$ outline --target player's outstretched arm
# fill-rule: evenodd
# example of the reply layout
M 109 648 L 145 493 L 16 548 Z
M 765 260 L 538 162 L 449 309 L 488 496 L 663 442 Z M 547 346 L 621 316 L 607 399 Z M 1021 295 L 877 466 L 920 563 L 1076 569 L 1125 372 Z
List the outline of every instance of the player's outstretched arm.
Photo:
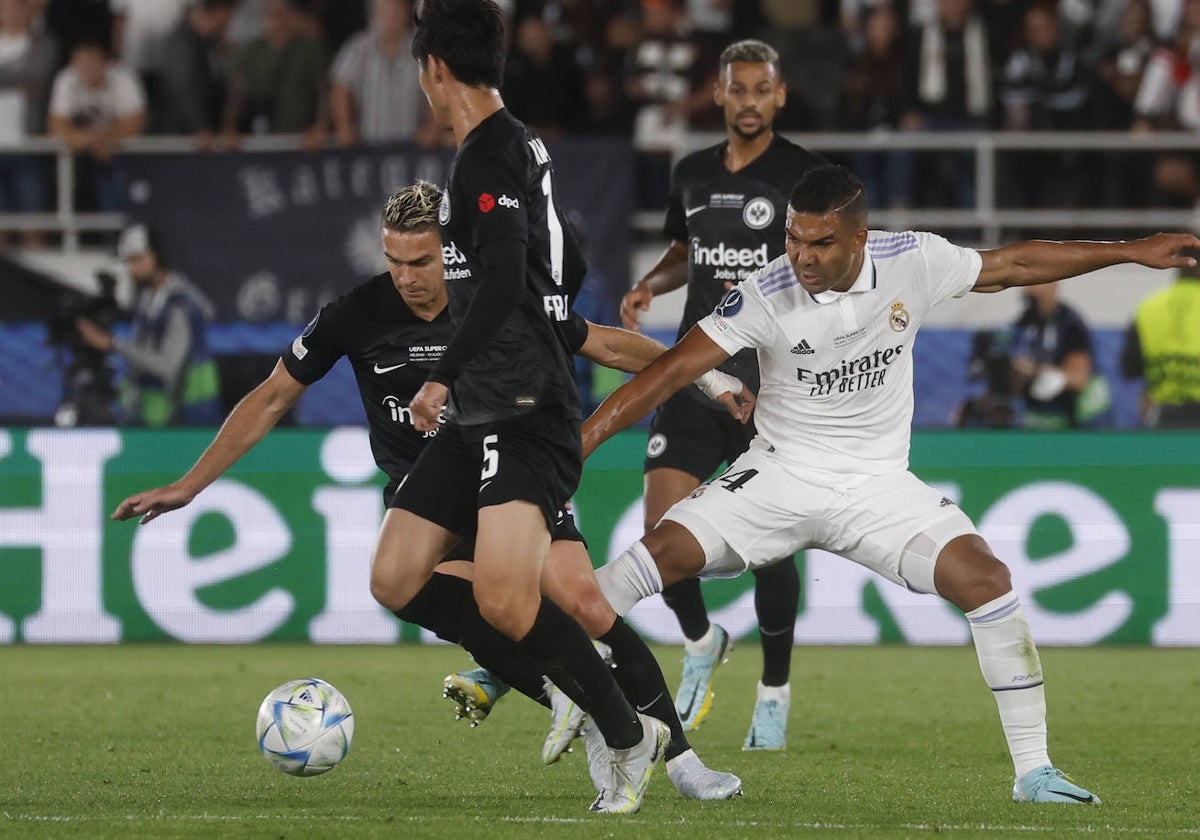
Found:
M 656 296 L 672 291 L 683 286 L 688 282 L 687 269 L 687 242 L 675 240 L 669 245 L 658 261 L 644 277 L 623 297 L 620 309 L 620 313 L 623 325 L 630 330 L 640 330 L 640 313 L 648 310 L 652 299 Z
M 694 326 L 678 344 L 667 350 L 645 369 L 606 398 L 583 426 L 583 453 L 586 458 L 605 440 L 643 417 L 677 391 L 727 359 L 729 355 L 700 329 Z
M 141 517 L 140 524 L 146 524 L 161 514 L 185 506 L 235 463 L 267 434 L 308 388 L 294 378 L 280 360 L 269 376 L 235 406 L 210 444 L 191 469 L 182 477 L 173 483 L 132 495 L 120 503 L 111 516 L 115 520 L 124 520 L 137 516 Z
M 1104 242 L 1070 241 L 1066 242 L 1036 241 L 1018 242 L 998 249 L 981 251 L 982 267 L 973 292 L 993 292 L 1012 287 L 1045 284 L 1117 264 L 1133 263 L 1156 269 L 1195 267 L 1197 260 L 1181 253 L 1184 249 L 1200 247 L 1200 240 L 1189 234 L 1160 234 L 1132 241 Z
M 577 354 L 604 367 L 630 373 L 639 373 L 668 349 L 659 342 L 642 334 L 615 327 L 601 325 L 586 321 L 587 337 Z M 699 377 L 694 384 L 709 398 L 723 406 L 731 416 L 743 423 L 748 422 L 754 405 L 754 396 L 738 378 L 717 370 L 710 370 Z

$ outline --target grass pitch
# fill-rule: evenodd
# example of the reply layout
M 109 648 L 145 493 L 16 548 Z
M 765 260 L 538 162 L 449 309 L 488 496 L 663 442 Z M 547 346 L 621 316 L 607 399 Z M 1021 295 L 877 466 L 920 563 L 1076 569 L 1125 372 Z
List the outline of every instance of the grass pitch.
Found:
M 592 794 L 581 747 L 554 766 L 541 766 L 539 754 L 549 716 L 542 708 L 511 694 L 477 730 L 454 721 L 439 689 L 444 674 L 471 666 L 463 653 L 449 647 L 141 646 L 78 648 L 15 647 L 0 651 L 0 705 L 4 718 L 0 772 L 0 835 L 15 837 L 247 837 L 528 838 L 532 837 L 751 838 L 1048 837 L 1198 837 L 1200 828 L 1200 652 L 1180 650 L 1116 649 L 1046 650 L 1052 756 L 1105 801 L 1101 807 L 1017 805 L 1010 801 L 1011 770 L 994 707 L 970 648 L 798 648 L 794 655 L 789 749 L 779 754 L 740 751 L 752 707 L 760 655 L 745 642 L 717 675 L 715 710 L 691 740 L 708 764 L 741 774 L 747 795 L 731 802 L 699 803 L 682 800 L 660 771 L 641 813 L 630 818 L 588 814 Z M 343 765 L 323 776 L 304 779 L 280 775 L 257 752 L 253 731 L 258 703 L 275 684 L 309 675 L 328 679 L 348 696 L 356 715 L 355 744 Z M 657 649 L 671 684 L 678 678 L 678 648 Z

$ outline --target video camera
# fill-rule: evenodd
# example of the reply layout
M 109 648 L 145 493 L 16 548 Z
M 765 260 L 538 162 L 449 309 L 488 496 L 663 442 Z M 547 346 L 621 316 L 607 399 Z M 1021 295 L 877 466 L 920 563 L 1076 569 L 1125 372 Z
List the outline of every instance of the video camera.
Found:
M 89 296 L 73 291 L 64 292 L 59 298 L 53 312 L 47 321 L 48 343 L 57 350 L 56 356 L 63 373 L 63 397 L 55 414 L 55 425 L 68 427 L 79 426 L 112 425 L 115 421 L 112 405 L 117 393 L 113 382 L 114 372 L 107 359 L 107 353 L 87 345 L 82 339 L 76 326 L 77 319 L 85 319 L 110 332 L 122 314 L 115 295 L 116 276 L 106 271 L 98 271 L 96 277 L 100 288 L 99 295 Z
M 1011 330 L 983 330 L 973 333 L 967 373 L 968 382 L 984 382 L 984 393 L 966 401 L 959 411 L 958 426 L 966 428 L 1010 428 L 1014 423 L 1013 401 L 1015 384 L 1013 361 L 1015 353 L 1015 337 Z

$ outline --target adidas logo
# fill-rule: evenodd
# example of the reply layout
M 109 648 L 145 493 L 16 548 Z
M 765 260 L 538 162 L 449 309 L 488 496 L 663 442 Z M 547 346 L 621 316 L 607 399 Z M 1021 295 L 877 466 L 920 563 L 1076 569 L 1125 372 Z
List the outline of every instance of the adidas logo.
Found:
M 952 500 L 946 497 L 943 497 L 940 502 L 939 507 L 944 507 L 953 505 L 954 503 Z
M 814 354 L 815 350 L 811 347 L 807 341 L 802 339 L 800 342 L 791 349 L 791 353 L 803 355 L 810 354 Z

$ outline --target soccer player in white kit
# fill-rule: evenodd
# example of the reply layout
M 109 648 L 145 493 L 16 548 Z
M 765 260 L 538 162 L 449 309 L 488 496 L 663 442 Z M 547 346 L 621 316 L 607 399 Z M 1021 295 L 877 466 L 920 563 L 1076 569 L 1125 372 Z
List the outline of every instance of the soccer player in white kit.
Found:
M 1048 755 L 1042 667 L 1008 572 L 960 509 L 907 470 L 913 399 L 912 344 L 929 310 L 939 302 L 968 293 L 1047 283 L 1119 263 L 1136 263 L 1155 268 L 1190 267 L 1196 263 L 1179 252 L 1200 242 L 1187 234 L 1162 234 L 1130 242 L 1022 242 L 986 252 L 962 248 L 928 232 L 887 233 L 867 230 L 867 199 L 861 183 L 846 169 L 830 165 L 807 172 L 791 192 L 786 223 L 786 254 L 734 289 L 672 349 L 610 396 L 584 425 L 584 456 L 617 431 L 638 420 L 675 391 L 745 347 L 757 349 L 762 382 L 756 408 L 757 438 L 726 472 L 671 508 L 655 529 L 597 572 L 602 588 L 619 615 L 669 584 L 690 576 L 732 576 L 811 546 L 840 554 L 913 591 L 940 595 L 966 613 L 985 681 L 994 693 L 1015 770 L 1014 801 L 1098 803 L 1100 798 L 1078 786 L 1053 766 Z

